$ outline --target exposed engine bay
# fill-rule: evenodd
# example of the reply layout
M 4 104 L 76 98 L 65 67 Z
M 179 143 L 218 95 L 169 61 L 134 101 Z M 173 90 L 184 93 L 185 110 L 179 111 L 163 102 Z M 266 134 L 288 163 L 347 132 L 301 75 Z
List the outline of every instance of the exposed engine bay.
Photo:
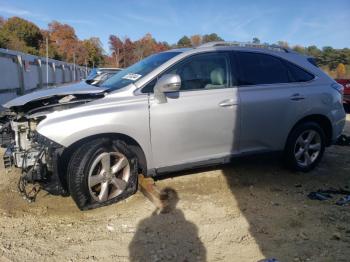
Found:
M 66 194 L 67 192 L 61 184 L 58 177 L 55 157 L 64 150 L 61 146 L 39 135 L 36 131 L 37 125 L 50 113 L 67 109 L 81 105 L 104 96 L 104 93 L 98 94 L 58 95 L 28 102 L 22 106 L 11 107 L 6 111 L 0 113 L 0 146 L 6 149 L 3 159 L 5 168 L 10 168 L 14 166 L 22 170 L 22 175 L 18 184 L 19 191 L 26 200 L 34 201 L 39 188 L 43 188 L 53 194 Z M 28 189 L 29 184 L 34 185 Z

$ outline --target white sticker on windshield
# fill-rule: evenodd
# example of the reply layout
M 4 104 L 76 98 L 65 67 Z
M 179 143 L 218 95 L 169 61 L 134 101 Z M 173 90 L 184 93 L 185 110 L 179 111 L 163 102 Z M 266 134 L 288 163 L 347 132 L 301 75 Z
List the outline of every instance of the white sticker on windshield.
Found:
M 135 81 L 141 77 L 143 75 L 131 73 L 129 73 L 121 78 L 125 79 Z

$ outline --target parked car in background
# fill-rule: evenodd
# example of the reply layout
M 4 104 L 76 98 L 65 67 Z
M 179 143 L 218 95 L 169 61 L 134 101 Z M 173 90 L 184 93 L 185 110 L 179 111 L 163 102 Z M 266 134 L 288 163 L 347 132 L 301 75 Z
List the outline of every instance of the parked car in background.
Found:
M 332 145 L 342 133 L 345 123 L 345 113 L 342 105 L 343 87 L 312 63 L 312 59 L 284 47 L 224 42 L 214 42 L 190 49 L 175 49 L 150 56 L 116 74 L 98 86 L 88 89 L 67 89 L 64 94 L 59 88 L 33 93 L 14 99 L 3 106 L 10 110 L 4 125 L 7 135 L 12 142 L 8 144 L 5 159 L 5 166 L 15 165 L 23 169 L 22 179 L 27 183 L 40 182 L 47 191 L 54 190 L 71 195 L 80 209 L 88 209 L 110 204 L 136 193 L 138 174 L 153 176 L 185 169 L 229 162 L 232 157 L 274 151 L 284 152 L 286 163 L 294 170 L 306 172 L 312 170 L 320 161 L 326 147 Z
M 90 72 L 85 81 L 87 83 L 91 85 L 98 85 L 100 84 L 122 70 L 121 68 L 93 68 Z
M 336 81 L 344 87 L 344 94 L 343 101 L 349 108 L 350 104 L 350 79 L 335 79 Z

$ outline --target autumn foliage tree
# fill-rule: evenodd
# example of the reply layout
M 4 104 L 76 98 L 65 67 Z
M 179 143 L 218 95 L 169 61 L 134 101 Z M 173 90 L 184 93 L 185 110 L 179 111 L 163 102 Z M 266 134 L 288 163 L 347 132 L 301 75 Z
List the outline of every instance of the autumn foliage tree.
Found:
M 343 63 L 339 63 L 336 69 L 337 77 L 340 78 L 344 78 L 344 77 L 346 74 L 346 68 L 344 64 Z
M 198 34 L 194 35 L 193 34 L 190 38 L 192 46 L 197 47 L 195 46 L 199 46 L 202 42 L 202 36 Z
M 49 24 L 49 36 L 50 44 L 55 48 L 65 61 L 72 62 L 75 58 L 78 49 L 80 44 L 76 35 L 74 28 L 66 24 L 62 24 L 56 21 L 54 21 Z
M 204 43 L 218 41 L 223 41 L 224 39 L 219 36 L 215 33 L 210 33 L 212 34 L 206 34 L 202 36 L 202 42 Z
M 169 45 L 164 42 L 158 42 L 154 39 L 150 33 L 149 33 L 144 36 L 138 40 L 134 41 L 127 37 L 121 38 L 115 35 L 110 35 L 109 40 L 110 49 L 112 52 L 112 57 L 115 59 L 110 59 L 116 67 L 126 67 L 152 54 L 167 50 L 169 49 Z
M 51 22 L 48 26 L 48 30 L 43 30 L 41 29 L 31 22 L 18 17 L 12 17 L 6 20 L 0 17 L 0 48 L 5 48 L 19 51 L 35 55 L 46 56 L 46 38 L 48 41 L 48 54 L 50 58 L 72 62 L 74 61 L 78 64 L 82 65 L 86 64 L 90 66 L 102 64 L 104 63 L 104 56 L 102 46 L 98 38 L 92 38 L 82 41 L 76 36 L 74 28 L 66 24 L 62 24 L 56 21 Z

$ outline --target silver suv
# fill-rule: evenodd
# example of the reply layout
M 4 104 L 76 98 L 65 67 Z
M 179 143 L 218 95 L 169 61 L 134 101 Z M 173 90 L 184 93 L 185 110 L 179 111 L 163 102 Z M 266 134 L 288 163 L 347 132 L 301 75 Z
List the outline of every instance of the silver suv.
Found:
M 330 146 L 342 132 L 345 122 L 345 114 L 342 104 L 342 87 L 329 77 L 316 66 L 312 58 L 303 56 L 283 47 L 223 42 L 215 42 L 191 49 L 172 50 L 153 55 L 129 67 L 104 82 L 102 86 L 73 86 L 41 91 L 17 98 L 4 105 L 11 111 L 3 122 L 11 141 L 5 155 L 7 166 L 14 164 L 23 169 L 22 184 L 38 182 L 49 192 L 71 195 L 80 209 L 88 209 L 113 203 L 132 195 L 137 190 L 137 178 L 139 173 L 151 176 L 173 171 L 228 162 L 232 157 L 272 151 L 283 151 L 288 167 L 300 171 L 308 171 L 314 168 L 321 159 L 326 146 Z

